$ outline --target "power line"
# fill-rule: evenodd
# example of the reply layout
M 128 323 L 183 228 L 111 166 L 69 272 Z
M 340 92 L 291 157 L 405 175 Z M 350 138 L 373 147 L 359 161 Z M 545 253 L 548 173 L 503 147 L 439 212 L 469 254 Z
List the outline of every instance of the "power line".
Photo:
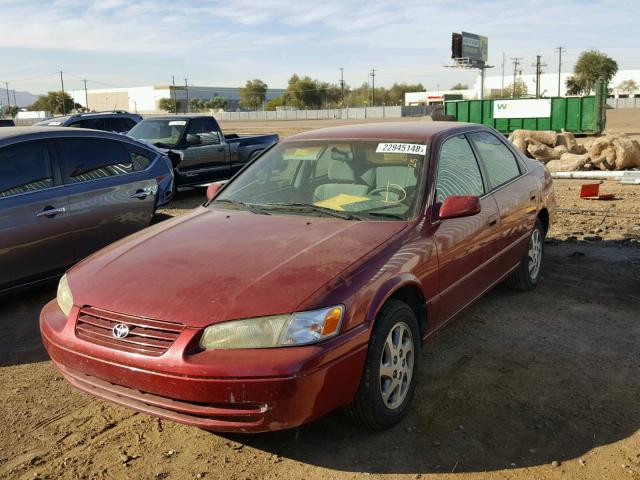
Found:
M 513 80 L 511 96 L 513 99 L 515 96 L 516 86 L 516 82 L 517 72 L 518 72 L 517 68 L 520 63 L 520 60 L 522 60 L 522 57 L 511 57 L 514 67 Z
M 536 67 L 536 98 L 540 98 L 541 89 L 540 84 L 542 71 L 542 67 L 548 65 L 545 63 L 541 63 L 541 55 L 536 55 L 536 63 L 531 65 L 535 67 Z
M 558 47 L 554 50 L 558 52 L 558 79 L 557 96 L 560 96 L 561 92 L 561 79 L 562 59 L 562 55 L 563 51 L 566 52 L 566 49 L 565 49 L 561 46 Z
M 376 70 L 374 69 L 372 69 L 370 74 L 372 78 L 372 106 L 375 106 L 375 80 Z

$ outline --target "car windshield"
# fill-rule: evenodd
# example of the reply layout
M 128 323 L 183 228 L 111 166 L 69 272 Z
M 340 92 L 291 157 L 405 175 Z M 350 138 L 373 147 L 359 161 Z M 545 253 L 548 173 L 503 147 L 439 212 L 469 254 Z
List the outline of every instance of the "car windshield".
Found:
M 127 135 L 135 139 L 143 140 L 161 148 L 176 148 L 188 121 L 185 120 L 173 119 L 148 119 L 139 123 L 130 130 Z
M 245 208 L 255 213 L 272 214 L 277 213 L 337 217 L 349 220 L 407 220 L 413 218 L 422 198 L 428 151 L 428 144 L 400 142 L 392 140 L 376 141 L 323 141 L 287 142 L 279 144 L 264 154 L 229 184 L 224 189 L 208 206 L 228 208 Z

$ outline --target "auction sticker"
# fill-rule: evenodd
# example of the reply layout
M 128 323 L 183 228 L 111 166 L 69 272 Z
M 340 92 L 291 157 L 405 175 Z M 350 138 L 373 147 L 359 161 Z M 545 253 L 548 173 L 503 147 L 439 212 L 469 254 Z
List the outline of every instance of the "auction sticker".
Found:
M 376 153 L 400 153 L 407 154 L 405 153 L 420 155 L 426 155 L 426 145 L 405 143 L 379 143 L 376 150 Z

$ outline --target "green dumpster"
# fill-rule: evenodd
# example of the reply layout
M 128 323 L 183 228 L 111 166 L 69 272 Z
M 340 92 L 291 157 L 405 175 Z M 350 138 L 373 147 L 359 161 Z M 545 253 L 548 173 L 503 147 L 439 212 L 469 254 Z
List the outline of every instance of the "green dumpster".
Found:
M 445 114 L 454 116 L 457 121 L 483 124 L 493 127 L 502 133 L 507 134 L 517 129 L 567 131 L 579 134 L 599 134 L 604 130 L 606 121 L 606 107 L 607 87 L 604 82 L 598 82 L 596 89 L 596 95 L 579 97 L 557 97 L 534 99 L 501 99 L 445 101 Z

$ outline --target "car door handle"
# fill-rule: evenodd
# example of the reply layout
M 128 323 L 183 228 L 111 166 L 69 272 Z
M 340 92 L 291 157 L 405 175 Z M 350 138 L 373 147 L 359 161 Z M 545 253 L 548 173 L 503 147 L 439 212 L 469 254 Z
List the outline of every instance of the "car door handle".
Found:
M 497 224 L 497 215 L 491 215 L 489 218 L 488 224 L 489 226 L 493 226 Z
M 66 212 L 66 208 L 65 207 L 61 207 L 57 208 L 51 206 L 47 206 L 49 207 L 46 207 L 40 212 L 35 215 L 38 217 L 53 217 L 60 213 L 62 213 Z
M 135 193 L 131 194 L 130 198 L 134 198 L 143 199 L 147 197 L 147 196 L 155 194 L 157 191 L 157 186 L 153 187 L 147 187 L 144 189 L 137 190 Z
M 535 201 L 537 198 L 536 191 L 531 191 L 530 194 L 530 199 L 531 201 Z

